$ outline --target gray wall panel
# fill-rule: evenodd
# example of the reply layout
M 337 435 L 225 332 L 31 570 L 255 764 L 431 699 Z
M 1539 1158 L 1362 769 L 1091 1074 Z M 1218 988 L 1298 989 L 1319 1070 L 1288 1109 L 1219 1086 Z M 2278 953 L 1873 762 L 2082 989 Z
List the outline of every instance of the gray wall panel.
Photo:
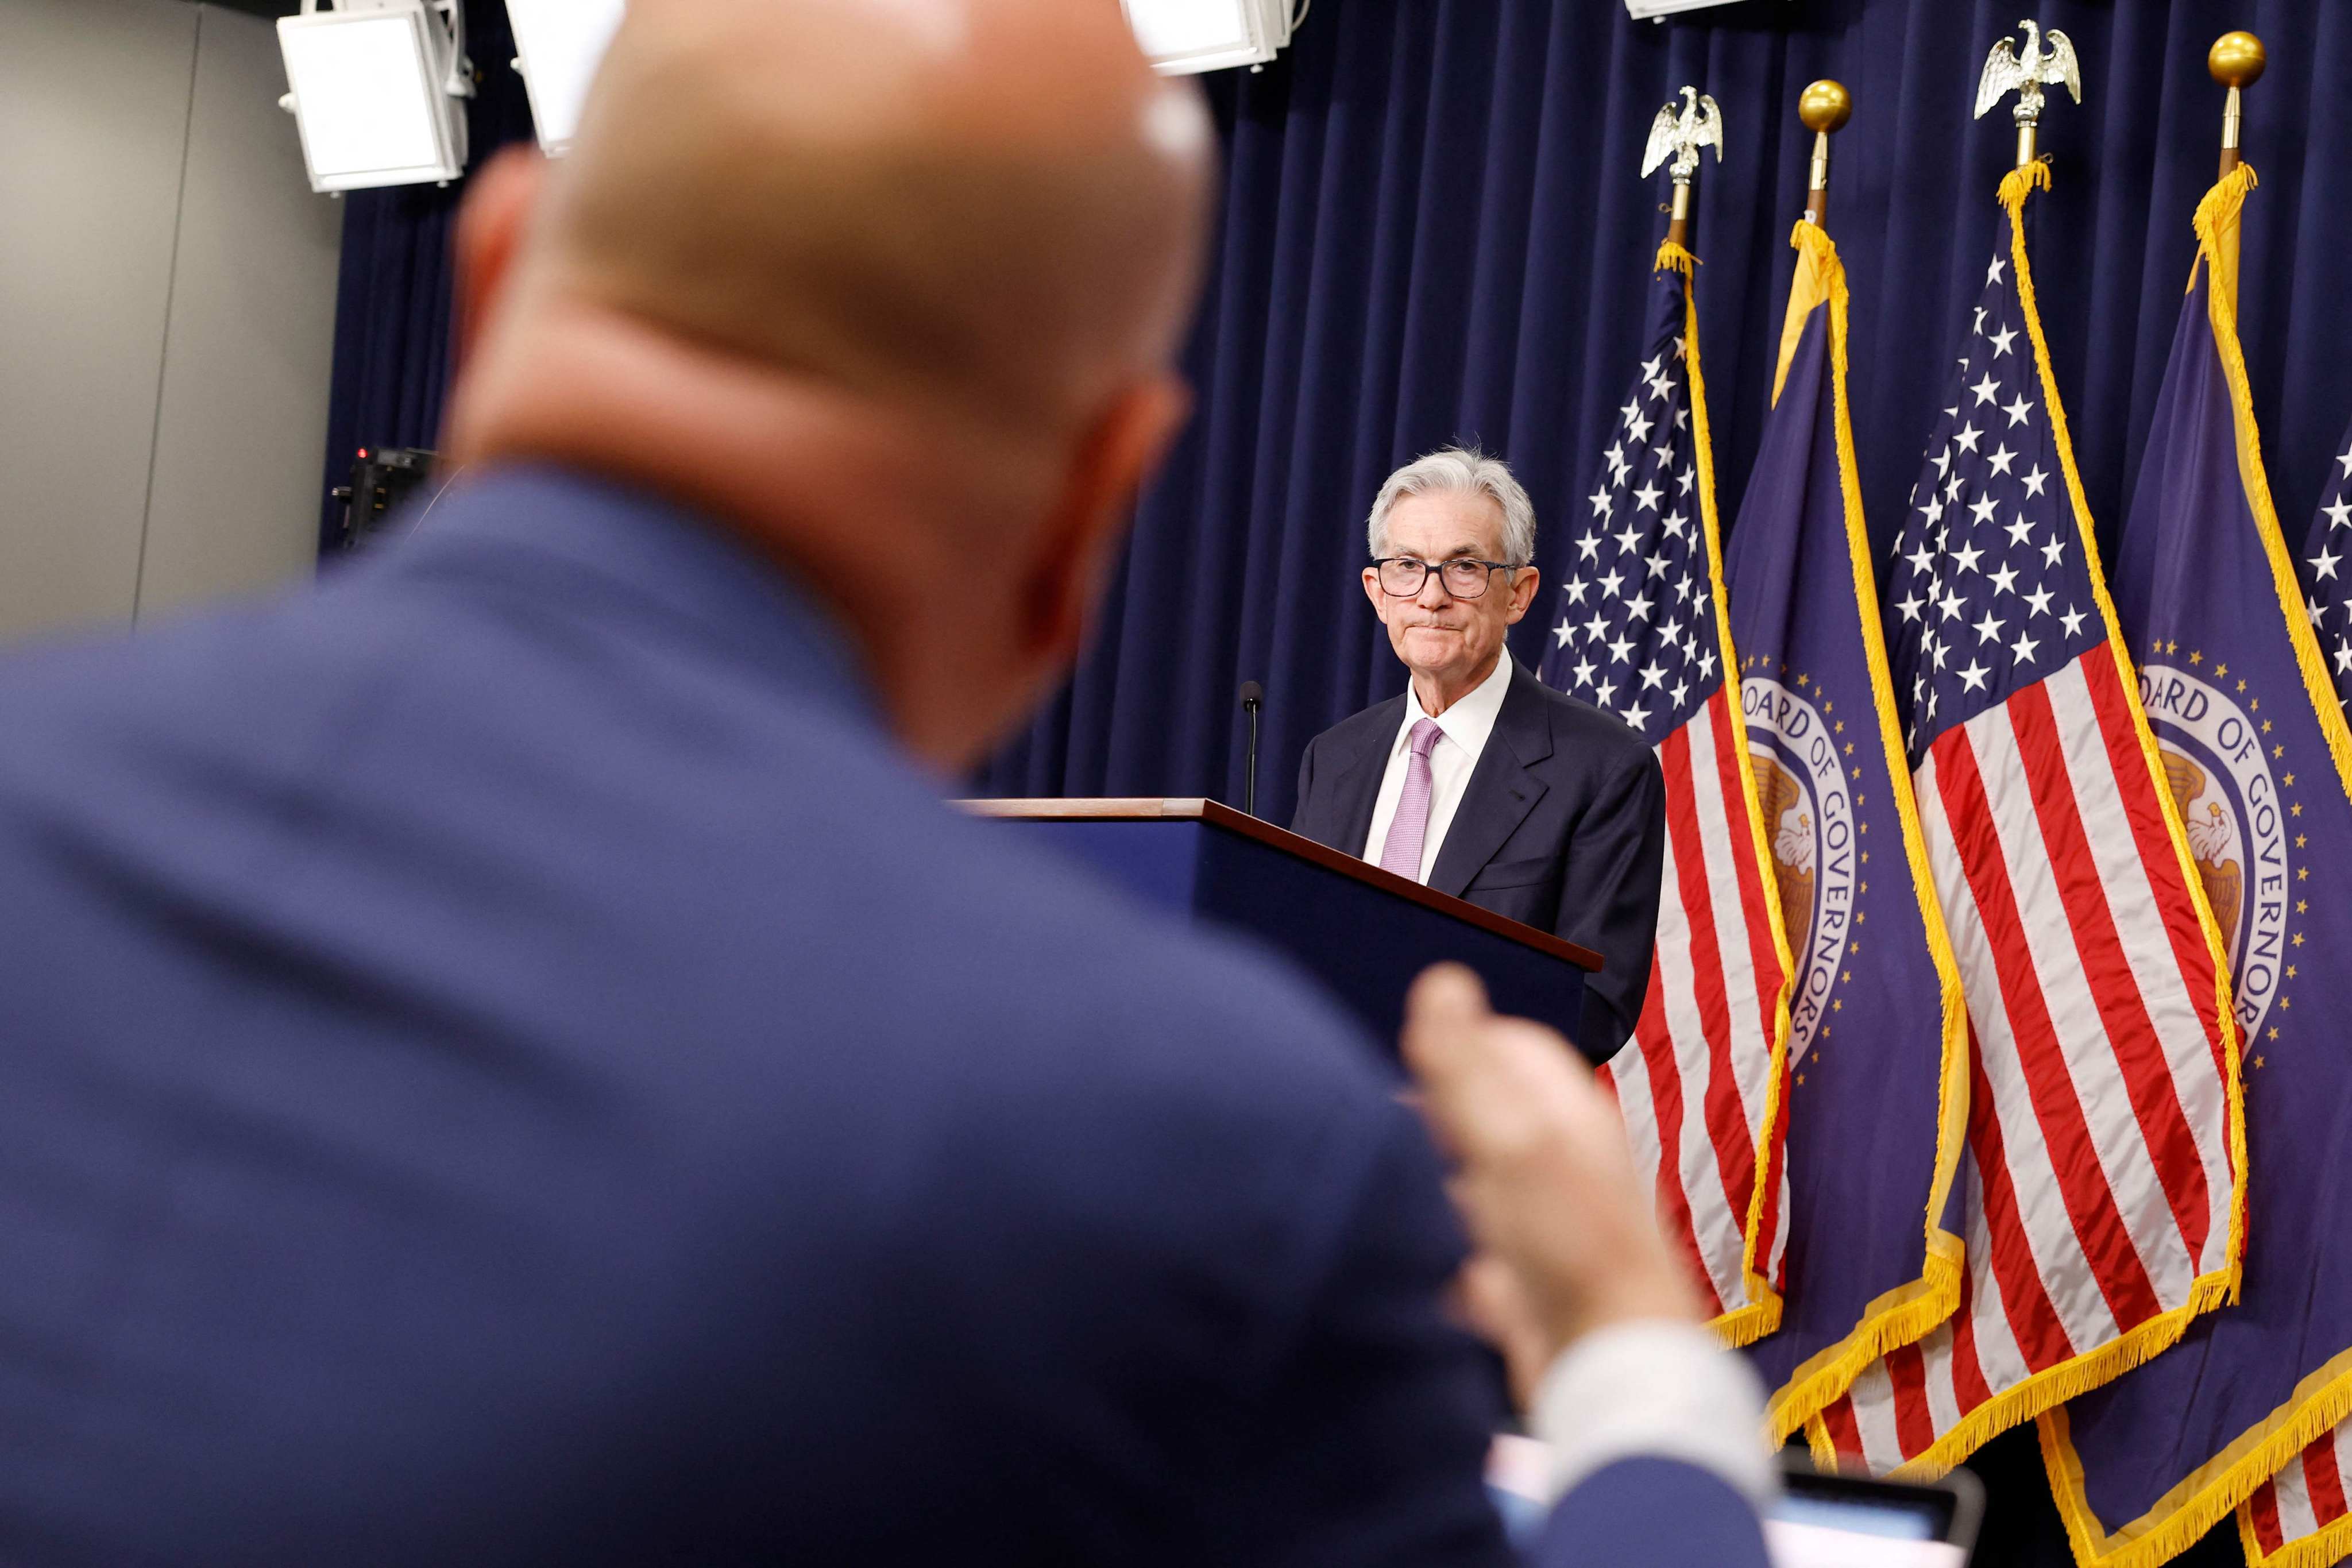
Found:
M 0 637 L 132 614 L 163 342 L 197 21 L 194 9 L 164 0 L 5 0 L 0 8 Z
M 169 0 L 0 0 L 0 641 L 62 627 L 110 623 L 306 575 L 311 566 L 331 366 L 341 205 L 309 193 L 293 122 L 275 105 L 286 88 L 269 24 L 235 12 Z
M 276 104 L 286 85 L 273 26 L 259 19 L 209 5 L 201 8 L 194 91 L 144 559 L 137 606 L 141 620 L 179 605 L 275 585 L 307 574 L 315 563 L 320 476 L 328 412 L 341 205 L 310 192 L 293 122 Z

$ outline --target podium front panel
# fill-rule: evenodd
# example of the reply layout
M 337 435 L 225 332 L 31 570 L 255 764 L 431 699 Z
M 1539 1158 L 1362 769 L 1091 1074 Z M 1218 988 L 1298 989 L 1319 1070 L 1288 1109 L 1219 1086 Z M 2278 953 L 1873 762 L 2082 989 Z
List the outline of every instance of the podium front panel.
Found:
M 1432 963 L 1460 962 L 1482 976 L 1498 1010 L 1543 1021 L 1574 1039 L 1580 1032 L 1584 977 L 1575 965 L 1509 937 L 1396 897 L 1392 893 L 1262 842 L 1192 818 L 1159 820 L 1011 819 L 1003 824 L 1089 866 L 1148 901 L 1249 937 L 1290 957 L 1394 1057 L 1406 993 L 1412 980 Z

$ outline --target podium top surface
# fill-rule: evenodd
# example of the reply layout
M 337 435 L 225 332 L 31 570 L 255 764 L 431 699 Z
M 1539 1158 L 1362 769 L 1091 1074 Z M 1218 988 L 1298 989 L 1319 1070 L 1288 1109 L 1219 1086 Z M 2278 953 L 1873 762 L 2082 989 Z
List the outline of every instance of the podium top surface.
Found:
M 1558 937 L 1428 887 L 1210 799 L 1196 797 L 1133 797 L 1092 799 L 1039 798 L 969 799 L 956 803 L 964 810 L 983 817 L 1042 821 L 1195 821 L 1256 842 L 1594 973 L 1602 968 L 1601 955 Z

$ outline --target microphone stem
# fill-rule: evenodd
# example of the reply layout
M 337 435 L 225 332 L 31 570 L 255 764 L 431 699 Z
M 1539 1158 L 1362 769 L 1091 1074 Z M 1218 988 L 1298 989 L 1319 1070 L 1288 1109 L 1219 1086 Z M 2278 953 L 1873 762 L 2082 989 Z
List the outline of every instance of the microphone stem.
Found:
M 1255 796 L 1258 754 L 1259 706 L 1254 703 L 1249 706 L 1250 737 L 1245 773 L 1245 813 L 1255 818 Z

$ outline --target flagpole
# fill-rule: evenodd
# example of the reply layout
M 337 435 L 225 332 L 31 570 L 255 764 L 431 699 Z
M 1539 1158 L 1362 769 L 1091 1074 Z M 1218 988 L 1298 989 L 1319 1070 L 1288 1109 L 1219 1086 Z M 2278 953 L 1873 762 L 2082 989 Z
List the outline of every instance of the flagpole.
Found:
M 1671 160 L 1673 195 L 1668 232 L 1663 255 L 1687 255 L 1694 204 L 1693 194 L 1702 150 L 1712 147 L 1719 163 L 1723 153 L 1723 129 L 1719 109 L 1712 98 L 1686 85 L 1678 90 L 1682 107 L 1671 100 L 1655 115 L 1643 158 L 1642 174 L 1645 179 Z
M 1812 82 L 1801 94 L 1798 110 L 1801 124 L 1815 132 L 1805 220 L 1818 226 L 1825 226 L 1829 180 L 1830 136 L 1844 127 L 1851 118 L 1853 106 L 1851 93 L 1843 84 L 1831 79 Z
M 1678 165 L 1673 174 L 1673 192 L 1670 220 L 1666 239 L 1667 245 L 1688 250 L 1696 167 L 1695 159 L 1687 170 Z
M 2240 165 L 2243 89 L 2260 79 L 2266 67 L 2266 52 L 2260 39 L 2249 32 L 2234 31 L 2217 39 L 2209 53 L 2209 70 L 2215 80 L 2228 88 L 2220 162 L 2220 176 L 2226 178 Z

